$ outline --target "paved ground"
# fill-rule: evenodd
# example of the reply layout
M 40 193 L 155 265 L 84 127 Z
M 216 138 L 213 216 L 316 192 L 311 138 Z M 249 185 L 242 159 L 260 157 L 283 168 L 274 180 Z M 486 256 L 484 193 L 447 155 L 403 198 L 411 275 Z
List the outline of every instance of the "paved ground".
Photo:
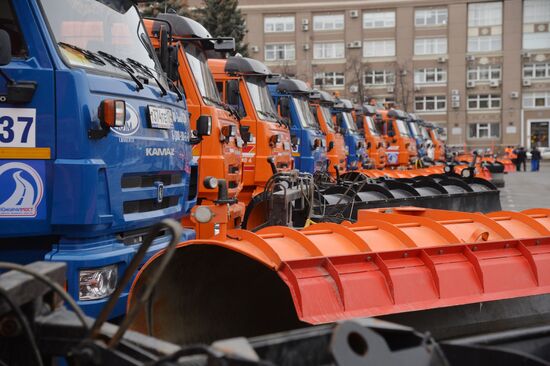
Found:
M 524 209 L 537 207 L 546 208 L 550 208 L 550 161 L 544 161 L 539 172 L 530 172 L 529 161 L 527 165 L 528 172 L 516 172 L 505 175 L 505 186 L 501 191 L 501 202 L 503 210 L 520 211 Z

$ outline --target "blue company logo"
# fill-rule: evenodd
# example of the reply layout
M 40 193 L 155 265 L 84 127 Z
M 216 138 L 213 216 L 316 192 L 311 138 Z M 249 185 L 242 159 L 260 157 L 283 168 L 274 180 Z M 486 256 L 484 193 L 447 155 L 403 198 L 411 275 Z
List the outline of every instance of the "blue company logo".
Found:
M 124 127 L 115 127 L 111 129 L 115 134 L 126 137 L 134 135 L 139 129 L 140 125 L 140 120 L 138 114 L 135 110 L 130 104 L 126 104 L 126 119 Z
M 398 161 L 398 153 L 396 152 L 387 152 L 387 159 L 389 164 L 396 164 Z
M 43 197 L 44 189 L 42 179 L 36 170 L 32 167 L 24 163 L 18 162 L 13 162 L 0 165 L 0 217 L 37 217 L 38 207 Z

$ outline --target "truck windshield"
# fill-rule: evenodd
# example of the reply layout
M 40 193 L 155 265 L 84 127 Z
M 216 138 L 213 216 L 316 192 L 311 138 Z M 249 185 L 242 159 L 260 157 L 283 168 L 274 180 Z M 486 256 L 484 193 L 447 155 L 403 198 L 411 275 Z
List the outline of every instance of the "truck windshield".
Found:
M 265 121 L 276 122 L 277 120 L 277 113 L 275 108 L 265 80 L 263 77 L 255 76 L 246 76 L 246 82 L 247 88 L 252 100 L 255 109 L 260 119 Z
M 373 119 L 369 116 L 364 117 L 366 118 L 367 126 L 371 134 L 376 136 L 379 135 L 378 131 L 376 130 L 375 125 Z
M 317 124 L 313 115 L 309 107 L 309 104 L 306 98 L 302 97 L 293 97 L 292 99 L 296 109 L 300 123 L 303 128 L 317 128 Z
M 410 135 L 407 126 L 406 126 L 404 121 L 400 120 L 396 120 L 396 121 L 398 128 L 399 131 L 402 136 L 410 137 Z
M 190 67 L 197 86 L 204 102 L 209 105 L 222 103 L 221 102 L 215 82 L 207 63 L 207 58 L 203 49 L 202 49 L 192 42 L 187 42 L 184 46 L 186 57 Z
M 322 112 L 323 116 L 328 128 L 331 132 L 334 132 L 334 125 L 332 119 L 332 115 L 330 111 L 330 108 L 326 106 L 321 106 L 320 108 Z
M 358 133 L 358 130 L 353 118 L 352 114 L 349 112 L 344 112 L 342 113 L 343 117 L 344 122 L 345 120 L 346 127 L 350 132 L 354 133 Z
M 41 0 L 42 6 L 50 28 L 62 54 L 70 65 L 128 77 L 129 72 L 138 74 L 141 79 L 157 78 L 166 87 L 167 83 L 146 32 L 137 9 L 131 0 Z
M 410 131 L 411 131 L 413 136 L 416 137 L 420 137 L 420 135 L 417 126 L 415 122 L 409 122 Z
M 422 135 L 423 138 L 426 139 L 430 139 L 429 133 L 428 132 L 426 128 L 427 127 L 421 126 L 420 128 Z

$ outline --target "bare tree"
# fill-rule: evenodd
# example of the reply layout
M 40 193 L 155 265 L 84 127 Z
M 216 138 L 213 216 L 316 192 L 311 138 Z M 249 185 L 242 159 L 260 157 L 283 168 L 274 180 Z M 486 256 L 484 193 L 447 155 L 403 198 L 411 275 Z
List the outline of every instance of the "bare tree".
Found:
M 401 110 L 408 111 L 412 106 L 414 91 L 413 87 L 410 63 L 407 61 L 405 62 L 396 64 L 395 71 L 395 79 L 394 96 L 395 102 Z
M 359 103 L 363 103 L 368 94 L 368 87 L 364 81 L 365 74 L 371 69 L 368 63 L 363 62 L 361 56 L 355 56 L 347 60 L 347 65 L 345 70 L 346 74 L 351 75 L 351 79 L 350 82 L 346 83 L 348 85 L 348 89 L 355 85 L 357 91 L 352 93 L 357 96 L 357 100 Z
M 280 70 L 280 72 L 281 76 L 286 77 L 294 77 L 295 75 L 294 69 L 293 67 L 288 60 L 283 60 L 281 64 L 278 66 L 278 70 Z

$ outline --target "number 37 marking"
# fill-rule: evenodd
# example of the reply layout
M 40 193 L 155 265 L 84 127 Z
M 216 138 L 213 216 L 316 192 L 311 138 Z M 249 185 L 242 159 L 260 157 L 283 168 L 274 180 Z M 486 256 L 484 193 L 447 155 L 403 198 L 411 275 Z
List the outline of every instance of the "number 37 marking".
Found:
M 0 108 L 0 144 L 4 144 L 15 147 L 20 146 L 35 147 L 35 119 L 36 109 L 4 109 Z

